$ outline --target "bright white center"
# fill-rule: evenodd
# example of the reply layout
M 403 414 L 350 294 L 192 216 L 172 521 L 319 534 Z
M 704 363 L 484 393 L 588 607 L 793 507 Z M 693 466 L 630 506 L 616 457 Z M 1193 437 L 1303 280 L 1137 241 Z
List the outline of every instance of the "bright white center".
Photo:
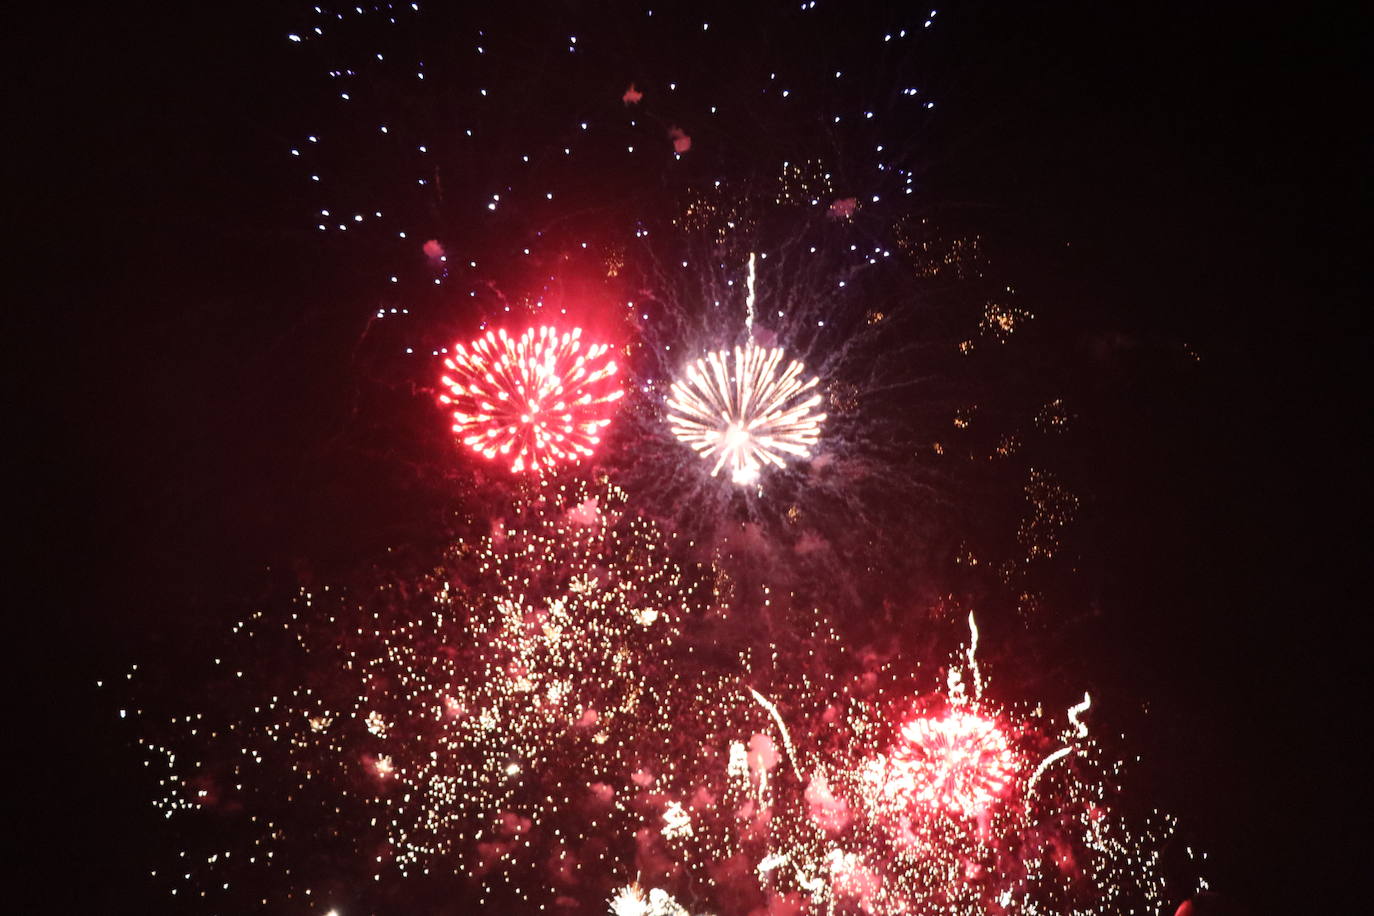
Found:
M 759 475 L 759 471 L 757 467 L 742 467 L 735 470 L 732 474 L 732 479 L 735 484 L 742 485 L 750 485 L 757 481 Z
M 724 442 L 727 449 L 733 452 L 737 452 L 746 446 L 750 439 L 749 433 L 743 428 L 737 424 L 732 424 L 725 433 Z

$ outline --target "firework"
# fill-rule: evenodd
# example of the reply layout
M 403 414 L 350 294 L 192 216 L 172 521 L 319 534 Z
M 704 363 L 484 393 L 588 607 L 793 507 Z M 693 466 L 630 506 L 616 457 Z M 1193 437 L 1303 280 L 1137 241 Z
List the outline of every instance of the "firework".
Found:
M 869 774 L 878 784 L 878 791 L 885 797 L 917 811 L 937 809 L 966 817 L 976 817 L 1008 792 L 1020 765 L 1006 735 L 995 719 L 971 710 L 952 708 L 938 715 L 921 715 L 905 723 L 900 730 L 900 742 L 891 754 L 870 769 Z
M 1068 726 L 1054 734 L 1039 712 L 1019 714 L 1000 708 L 984 695 L 984 679 L 976 655 L 977 630 L 970 616 L 971 641 L 950 663 L 943 689 L 915 698 L 922 711 L 892 727 L 894 712 L 903 706 L 858 683 L 826 685 L 824 712 L 808 714 L 794 689 L 783 694 L 797 719 L 785 726 L 777 705 L 751 691 L 769 715 L 799 777 L 791 787 L 767 775 L 785 759 L 763 735 L 754 735 L 740 765 L 725 775 L 737 794 L 724 796 L 747 812 L 763 812 L 765 830 L 747 822 L 728 843 L 696 854 L 717 860 L 739 854 L 753 861 L 763 904 L 790 912 L 861 912 L 880 914 L 939 911 L 959 914 L 1072 912 L 1097 914 L 1158 911 L 1163 890 L 1158 857 L 1169 823 L 1132 831 L 1112 807 L 1114 765 L 1100 759 L 1081 718 L 1089 699 L 1068 709 Z M 1059 767 L 1048 795 L 1033 790 L 1055 762 Z M 817 739 L 832 728 L 845 737 L 838 742 Z M 1029 763 L 1045 754 L 1033 773 Z
M 542 325 L 513 338 L 503 329 L 479 337 L 466 347 L 459 343 L 444 364 L 454 375 L 441 378 L 448 391 L 439 401 L 453 407 L 453 431 L 464 446 L 492 460 L 508 461 L 511 473 L 542 472 L 564 463 L 576 462 L 592 455 L 609 420 L 611 407 L 624 393 L 615 383 L 617 364 L 608 358 L 609 346 L 598 342 L 584 348 L 580 327 L 560 333 L 557 329 Z
M 625 388 L 607 344 L 552 325 L 493 330 L 446 353 L 441 400 L 462 445 L 513 472 L 535 478 L 499 519 L 458 538 L 420 570 L 386 566 L 379 581 L 348 590 L 303 589 L 285 613 L 254 614 L 235 634 L 205 708 L 142 719 L 158 809 L 182 825 L 195 820 L 207 839 L 157 871 L 178 900 L 205 897 L 207 909 L 325 909 L 325 889 L 353 897 L 340 911 L 428 911 L 399 901 L 405 883 L 443 882 L 444 912 L 606 912 L 617 916 L 943 912 L 955 915 L 1159 912 L 1159 831 L 1135 831 L 1114 806 L 1118 765 L 1098 754 L 1079 718 L 1088 700 L 1069 711 L 1069 728 L 984 696 L 976 633 L 942 685 L 916 683 L 925 659 L 905 625 L 921 608 L 879 555 L 929 515 L 904 511 L 904 495 L 954 476 L 945 447 L 909 416 L 951 397 L 930 385 L 909 397 L 910 367 L 942 364 L 910 356 L 940 343 L 887 335 L 942 322 L 906 322 L 911 278 L 976 279 L 984 274 L 977 235 L 944 240 L 890 201 L 913 191 L 912 161 L 864 128 L 863 155 L 840 179 L 830 141 L 842 128 L 826 129 L 825 158 L 801 148 L 765 181 L 704 172 L 671 219 L 644 204 L 676 182 L 683 156 L 705 168 L 729 129 L 672 128 L 652 112 L 677 88 L 669 79 L 594 98 L 559 94 L 581 82 L 540 78 L 541 105 L 554 117 L 492 119 L 489 104 L 517 113 L 527 67 L 477 22 L 462 48 L 494 67 L 489 88 L 472 86 L 467 65 L 401 53 L 409 33 L 417 50 L 440 42 L 411 12 L 319 7 L 320 26 L 292 41 L 334 41 L 336 20 L 384 16 L 397 53 L 363 53 L 368 70 L 329 71 L 339 83 L 340 120 L 384 144 L 360 162 L 388 164 L 351 182 L 327 152 L 375 149 L 304 132 L 293 154 L 323 203 L 317 229 L 344 244 L 407 239 L 410 266 L 375 262 L 399 302 L 376 318 L 471 302 L 471 321 L 514 306 L 555 315 L 559 290 L 592 266 L 608 302 L 624 292 L 639 407 L 664 401 L 669 431 L 710 467 L 742 487 L 814 455 L 824 424 L 831 464 L 804 493 L 777 500 L 778 527 L 752 526 L 730 548 L 749 558 L 751 575 L 689 527 L 716 505 L 738 507 L 734 492 L 700 474 L 671 482 L 650 449 L 629 441 L 632 460 L 605 469 L 629 477 L 629 464 L 654 476 L 636 495 L 674 504 L 663 529 L 630 507 L 616 487 L 560 483 L 561 468 L 595 454 Z M 1052 558 L 1077 502 L 1048 472 L 1033 471 L 1017 541 L 1029 558 Z M 1032 318 L 1002 297 L 979 295 L 963 351 L 973 367 Z M 892 662 L 864 642 L 866 627 L 844 628 L 870 578 L 897 623 Z M 771 250 L 749 255 L 745 325 L 728 330 L 737 270 L 730 262 L 757 241 Z M 416 118 L 449 66 L 462 75 L 463 100 Z M 779 125 L 805 125 L 790 99 L 833 96 L 794 86 L 771 92 Z M 773 255 L 777 280 L 765 313 L 755 312 L 755 262 Z M 810 88 L 871 86 L 893 91 L 892 81 L 857 79 L 847 63 Z M 1070 414 L 1047 395 L 1035 428 L 1058 429 Z M 852 98 L 864 121 L 899 107 Z M 962 436 L 979 407 L 962 399 L 953 422 Z M 659 409 L 626 412 L 662 435 Z M 901 89 L 901 103 L 917 115 L 934 104 Z M 908 116 L 887 128 L 896 138 L 919 134 Z M 835 579 L 843 604 L 816 597 Z M 590 44 L 564 34 L 574 61 Z M 819 29 L 820 51 L 843 45 Z
M 765 466 L 784 468 L 787 458 L 808 458 L 819 437 L 825 415 L 814 411 L 822 402 L 816 376 L 805 377 L 803 363 L 794 359 L 780 369 L 786 356 L 781 348 L 764 348 L 751 341 L 741 347 L 713 352 L 687 366 L 682 379 L 673 383 L 668 401 L 668 419 L 673 435 L 712 463 L 712 477 L 726 467 L 736 484 L 753 484 Z

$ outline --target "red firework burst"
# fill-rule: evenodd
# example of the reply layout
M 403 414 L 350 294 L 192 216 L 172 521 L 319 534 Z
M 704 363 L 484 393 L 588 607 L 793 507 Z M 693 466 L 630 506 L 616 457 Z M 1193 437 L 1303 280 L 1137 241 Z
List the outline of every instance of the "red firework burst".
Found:
M 905 809 L 918 808 L 943 811 L 957 816 L 976 817 L 1009 791 L 1019 770 L 1019 758 L 997 721 L 978 712 L 953 707 L 941 713 L 921 715 L 902 725 L 898 747 L 869 769 L 870 780 L 882 798 Z
M 444 361 L 453 374 L 441 378 L 450 393 L 439 396 L 442 403 L 453 406 L 453 431 L 467 447 L 489 459 L 509 460 L 512 473 L 539 472 L 592 455 L 604 428 L 610 423 L 611 405 L 624 394 L 616 382 L 617 367 L 604 343 L 583 346 L 580 327 L 564 332 L 547 326 L 527 329 L 519 338 L 508 335 L 505 330 L 490 331 L 465 346 L 456 344 L 453 357 Z

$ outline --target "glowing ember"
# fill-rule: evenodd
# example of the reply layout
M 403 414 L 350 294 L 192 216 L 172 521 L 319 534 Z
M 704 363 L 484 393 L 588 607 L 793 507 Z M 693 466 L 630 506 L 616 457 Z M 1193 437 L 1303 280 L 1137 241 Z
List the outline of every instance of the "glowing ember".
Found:
M 509 336 L 504 329 L 481 336 L 466 347 L 459 343 L 445 365 L 453 374 L 441 378 L 450 393 L 440 396 L 440 402 L 453 406 L 453 430 L 465 446 L 487 458 L 508 461 L 512 473 L 538 472 L 591 456 L 600 440 L 600 433 L 610 422 L 611 405 L 624 394 L 615 381 L 617 365 L 607 357 L 609 346 L 599 343 L 584 348 L 579 327 L 562 333 L 553 327 L 530 328 L 517 338 Z
M 885 760 L 876 762 L 868 771 L 869 780 L 880 783 L 880 791 L 888 799 L 904 806 L 938 810 L 965 817 L 976 817 L 1009 790 L 1018 770 L 1018 759 L 1005 734 L 994 719 L 969 710 L 954 708 L 938 715 L 924 715 L 908 722 L 901 728 L 901 741 Z
M 821 402 L 817 377 L 804 378 L 802 362 L 793 360 L 781 369 L 784 353 L 781 348 L 763 348 L 751 341 L 742 347 L 710 353 L 687 367 L 684 378 L 673 384 L 668 402 L 671 432 L 707 460 L 713 459 L 712 476 L 727 466 L 735 483 L 746 484 L 756 481 L 763 466 L 784 467 L 784 456 L 806 458 L 817 441 L 824 416 L 813 411 Z

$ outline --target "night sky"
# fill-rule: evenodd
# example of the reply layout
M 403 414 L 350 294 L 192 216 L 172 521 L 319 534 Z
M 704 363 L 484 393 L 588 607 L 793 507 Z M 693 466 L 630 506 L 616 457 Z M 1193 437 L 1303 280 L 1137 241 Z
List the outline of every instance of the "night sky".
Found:
M 1084 502 L 1080 536 L 1094 547 L 1081 593 L 1100 618 L 1080 659 L 1084 679 L 1143 707 L 1106 717 L 1140 756 L 1138 792 L 1180 818 L 1182 834 L 1212 855 L 1212 884 L 1240 913 L 1316 912 L 1362 885 L 1368 867 L 1351 865 L 1368 770 L 1356 753 L 1369 717 L 1358 696 L 1368 669 L 1355 645 L 1367 602 L 1368 463 L 1361 440 L 1369 403 L 1358 393 L 1368 365 L 1369 163 L 1367 21 L 1302 9 L 1056 2 L 1040 4 L 957 3 L 942 9 L 928 69 L 939 104 L 922 182 L 980 228 L 1021 295 L 1074 360 L 1048 367 L 1075 396 L 1082 428 L 1065 460 Z M 284 577 L 324 578 L 373 559 L 390 546 L 434 542 L 446 519 L 443 470 L 432 467 L 442 420 L 424 391 L 378 393 L 359 372 L 358 343 L 377 304 L 361 268 L 315 234 L 299 176 L 286 158 L 309 98 L 298 53 L 283 37 L 298 21 L 278 4 L 139 6 L 85 11 L 33 23 L 9 137 L 35 160 L 9 180 L 21 200 L 17 232 L 36 252 L 11 270 L 30 286 L 11 301 L 12 399 L 33 411 L 10 431 L 36 469 L 16 481 L 21 504 L 36 514 L 15 535 L 38 549 L 9 612 L 21 628 L 18 703 L 32 722 L 9 746 L 22 768 L 10 790 L 37 803 L 23 827 L 42 879 L 16 882 L 33 912 L 151 913 L 166 905 L 143 874 L 166 844 L 115 696 L 94 686 L 136 663 L 167 665 L 169 683 L 194 686 L 206 643 Z M 601 29 L 618 16 L 595 3 L 535 4 L 539 10 Z M 492 8 L 493 31 L 528 10 Z M 526 98 L 518 117 L 554 117 Z

